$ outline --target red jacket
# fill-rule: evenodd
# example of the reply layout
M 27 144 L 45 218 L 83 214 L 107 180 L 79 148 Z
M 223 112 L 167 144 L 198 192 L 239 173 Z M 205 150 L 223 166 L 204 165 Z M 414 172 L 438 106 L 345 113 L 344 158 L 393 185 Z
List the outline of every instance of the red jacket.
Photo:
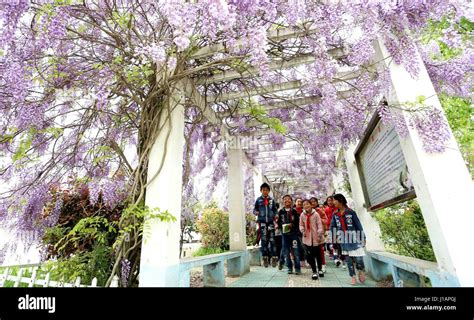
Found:
M 328 221 L 330 221 L 326 215 L 323 209 L 319 207 L 317 207 L 315 211 L 318 213 L 321 219 L 322 225 L 325 232 L 327 229 L 327 228 Z
M 330 228 L 330 225 L 332 218 L 333 215 L 336 210 L 337 210 L 335 206 L 329 207 L 331 206 L 329 206 L 325 208 L 325 212 L 328 220 L 327 225 L 327 230 L 331 229 Z

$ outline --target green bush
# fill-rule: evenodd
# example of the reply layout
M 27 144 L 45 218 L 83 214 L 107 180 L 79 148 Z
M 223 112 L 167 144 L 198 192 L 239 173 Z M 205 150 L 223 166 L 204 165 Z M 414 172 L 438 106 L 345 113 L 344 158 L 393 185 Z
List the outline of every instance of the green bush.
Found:
M 9 267 L 8 275 L 12 276 L 16 276 L 20 270 L 20 268 L 18 267 Z M 14 283 L 15 285 L 15 280 L 6 280 L 4 284 L 3 283 L 3 288 L 13 288 Z M 22 276 L 26 278 L 31 276 L 32 273 L 27 269 L 23 269 L 23 273 Z M 20 282 L 19 288 L 23 288 L 28 287 L 27 283 Z M 6 267 L 0 267 L 0 276 L 1 274 L 2 276 L 6 269 Z
M 105 246 L 97 246 L 91 251 L 78 252 L 66 259 L 60 259 L 56 261 L 52 260 L 45 262 L 41 267 L 41 272 L 45 274 L 49 272 L 51 273 L 51 280 L 69 282 L 74 282 L 78 276 L 81 278 L 81 284 L 90 285 L 94 277 L 97 277 L 97 286 L 104 286 L 112 269 L 111 258 L 111 247 Z
M 201 234 L 203 247 L 196 252 L 193 256 L 200 256 L 202 255 L 219 253 L 229 249 L 229 214 L 217 208 L 217 204 L 212 204 L 207 206 L 203 211 L 200 219 L 196 223 L 197 231 Z M 257 234 L 255 216 L 249 212 L 246 216 L 246 241 L 247 245 L 254 245 L 257 238 Z
M 456 97 L 452 97 L 444 95 L 440 95 L 440 101 L 445 112 L 446 116 L 455 138 L 458 143 L 466 164 L 471 173 L 471 177 L 474 178 L 474 121 L 470 120 L 474 117 L 474 109 L 468 99 L 463 99 Z
M 45 259 L 66 259 L 78 253 L 93 251 L 96 246 L 107 246 L 111 247 L 118 235 L 118 222 L 124 208 L 123 202 L 112 208 L 108 208 L 105 204 L 100 193 L 96 204 L 90 204 L 89 191 L 86 185 L 78 184 L 70 190 L 55 190 L 54 197 L 58 197 L 62 198 L 62 205 L 60 209 L 59 216 L 56 224 L 46 229 L 42 239 L 42 243 L 45 250 Z M 45 217 L 49 217 L 56 202 L 53 201 L 45 206 Z
M 229 217 L 228 213 L 218 208 L 214 204 L 209 206 L 204 209 L 200 218 L 197 222 L 197 230 L 201 235 L 202 243 L 203 247 L 208 248 L 227 250 L 229 249 Z
M 122 203 L 113 208 L 105 207 L 101 193 L 96 204 L 90 204 L 89 191 L 86 185 L 78 184 L 70 190 L 55 190 L 55 197 L 61 197 L 63 201 L 57 224 L 45 230 L 42 241 L 46 261 L 41 268 L 42 273 L 51 272 L 51 280 L 58 281 L 73 282 L 77 277 L 81 277 L 81 284 L 90 284 L 93 278 L 97 277 L 99 286 L 103 286 L 111 272 L 113 260 L 112 246 L 119 235 L 118 228 L 118 221 L 124 208 Z M 52 213 L 53 202 L 45 207 L 46 216 Z
M 251 213 L 247 213 L 246 216 L 246 241 L 248 246 L 251 246 L 255 244 L 257 237 L 257 233 L 255 215 Z
M 193 257 L 203 256 L 208 255 L 221 253 L 225 252 L 225 250 L 220 248 L 214 248 L 200 247 L 194 254 L 193 252 Z
M 427 230 L 420 207 L 416 201 L 411 201 L 407 203 L 396 205 L 392 207 L 377 211 L 374 216 L 380 225 L 381 233 L 381 237 L 388 251 L 402 255 L 430 261 L 436 261 Z

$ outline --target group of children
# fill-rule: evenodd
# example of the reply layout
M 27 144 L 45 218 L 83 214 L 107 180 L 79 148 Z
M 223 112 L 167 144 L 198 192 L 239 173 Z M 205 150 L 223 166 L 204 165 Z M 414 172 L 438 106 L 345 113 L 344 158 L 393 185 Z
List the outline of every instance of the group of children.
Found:
M 324 205 L 320 206 L 317 198 L 303 199 L 297 198 L 294 204 L 291 196 L 286 194 L 283 198 L 283 207 L 278 210 L 278 204 L 269 196 L 270 186 L 266 182 L 259 187 L 262 195 L 256 199 L 254 213 L 257 217 L 258 229 L 258 236 L 257 243 L 260 242 L 264 267 L 271 265 L 282 270 L 286 261 L 289 274 L 300 274 L 302 265 L 307 262 L 312 270 L 312 279 L 317 280 L 324 276 L 326 263 L 325 258 L 325 250 L 329 251 L 329 256 L 338 268 L 342 263 L 343 269 L 347 265 L 353 286 L 356 282 L 356 269 L 358 278 L 361 283 L 365 283 L 365 269 L 363 260 L 365 243 L 365 235 L 361 224 L 355 212 L 347 206 L 347 202 L 343 194 L 336 194 L 328 197 Z

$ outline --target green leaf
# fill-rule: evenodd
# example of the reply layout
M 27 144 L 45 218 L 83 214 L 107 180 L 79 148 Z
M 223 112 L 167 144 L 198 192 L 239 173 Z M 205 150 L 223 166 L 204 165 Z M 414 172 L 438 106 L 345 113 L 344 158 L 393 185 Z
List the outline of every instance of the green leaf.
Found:
M 240 103 L 246 106 L 244 109 L 244 112 L 247 113 L 258 121 L 266 125 L 270 128 L 276 130 L 274 131 L 280 134 L 286 134 L 287 128 L 283 124 L 280 119 L 273 117 L 268 117 L 268 115 L 265 108 L 251 100 L 246 100 L 240 99 Z
M 426 99 L 427 98 L 423 95 L 421 95 L 416 98 L 417 103 L 421 104 L 425 104 L 424 103 Z
M 88 29 L 87 25 L 83 24 L 79 25 L 77 28 L 77 32 L 83 34 L 84 34 Z
M 33 139 L 36 134 L 36 129 L 32 128 L 26 133 L 20 143 L 12 158 L 13 162 L 16 162 L 22 159 L 26 156 L 27 151 L 30 149 L 32 142 Z
M 118 55 L 118 56 L 114 58 L 113 63 L 118 65 L 122 64 L 123 60 L 123 56 L 122 55 Z
M 128 26 L 132 19 L 134 17 L 132 13 L 130 13 L 120 14 L 119 12 L 115 11 L 113 11 L 112 15 L 114 22 L 116 22 L 120 27 L 124 28 L 128 28 Z
M 467 33 L 472 33 L 474 30 L 474 22 L 472 22 L 464 16 L 460 19 L 459 25 L 462 29 L 463 30 Z
M 13 139 L 15 135 L 13 134 L 4 134 L 6 135 L 1 135 L 0 138 L 0 143 L 8 143 L 6 142 L 12 143 L 13 141 Z
M 92 66 L 93 69 L 99 69 L 99 70 L 103 69 L 103 64 L 99 62 L 98 63 L 94 63 Z
M 63 135 L 64 129 L 62 128 L 50 127 L 45 129 L 44 128 L 43 133 L 44 133 L 52 135 L 56 139 Z

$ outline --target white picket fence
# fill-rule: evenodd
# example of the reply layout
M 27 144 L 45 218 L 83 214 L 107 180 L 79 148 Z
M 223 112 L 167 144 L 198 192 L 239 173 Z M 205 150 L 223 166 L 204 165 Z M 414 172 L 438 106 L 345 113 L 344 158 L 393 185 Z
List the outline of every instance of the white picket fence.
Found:
M 14 281 L 13 287 L 19 287 L 23 283 L 28 284 L 28 287 L 33 287 L 37 285 L 44 287 L 97 287 L 97 278 L 93 279 L 90 285 L 86 284 L 81 284 L 81 278 L 77 277 L 74 282 L 68 283 L 70 282 L 56 281 L 50 280 L 50 273 L 47 273 L 44 279 L 39 279 L 37 276 L 40 265 L 38 264 L 28 264 L 30 265 L 1 266 L 6 269 L 0 275 L 0 287 L 4 286 L 6 281 Z M 110 287 L 118 287 L 119 278 L 115 275 L 112 281 Z M 31 273 L 31 277 L 22 277 L 26 269 Z M 13 268 L 19 268 L 17 275 L 10 274 Z

